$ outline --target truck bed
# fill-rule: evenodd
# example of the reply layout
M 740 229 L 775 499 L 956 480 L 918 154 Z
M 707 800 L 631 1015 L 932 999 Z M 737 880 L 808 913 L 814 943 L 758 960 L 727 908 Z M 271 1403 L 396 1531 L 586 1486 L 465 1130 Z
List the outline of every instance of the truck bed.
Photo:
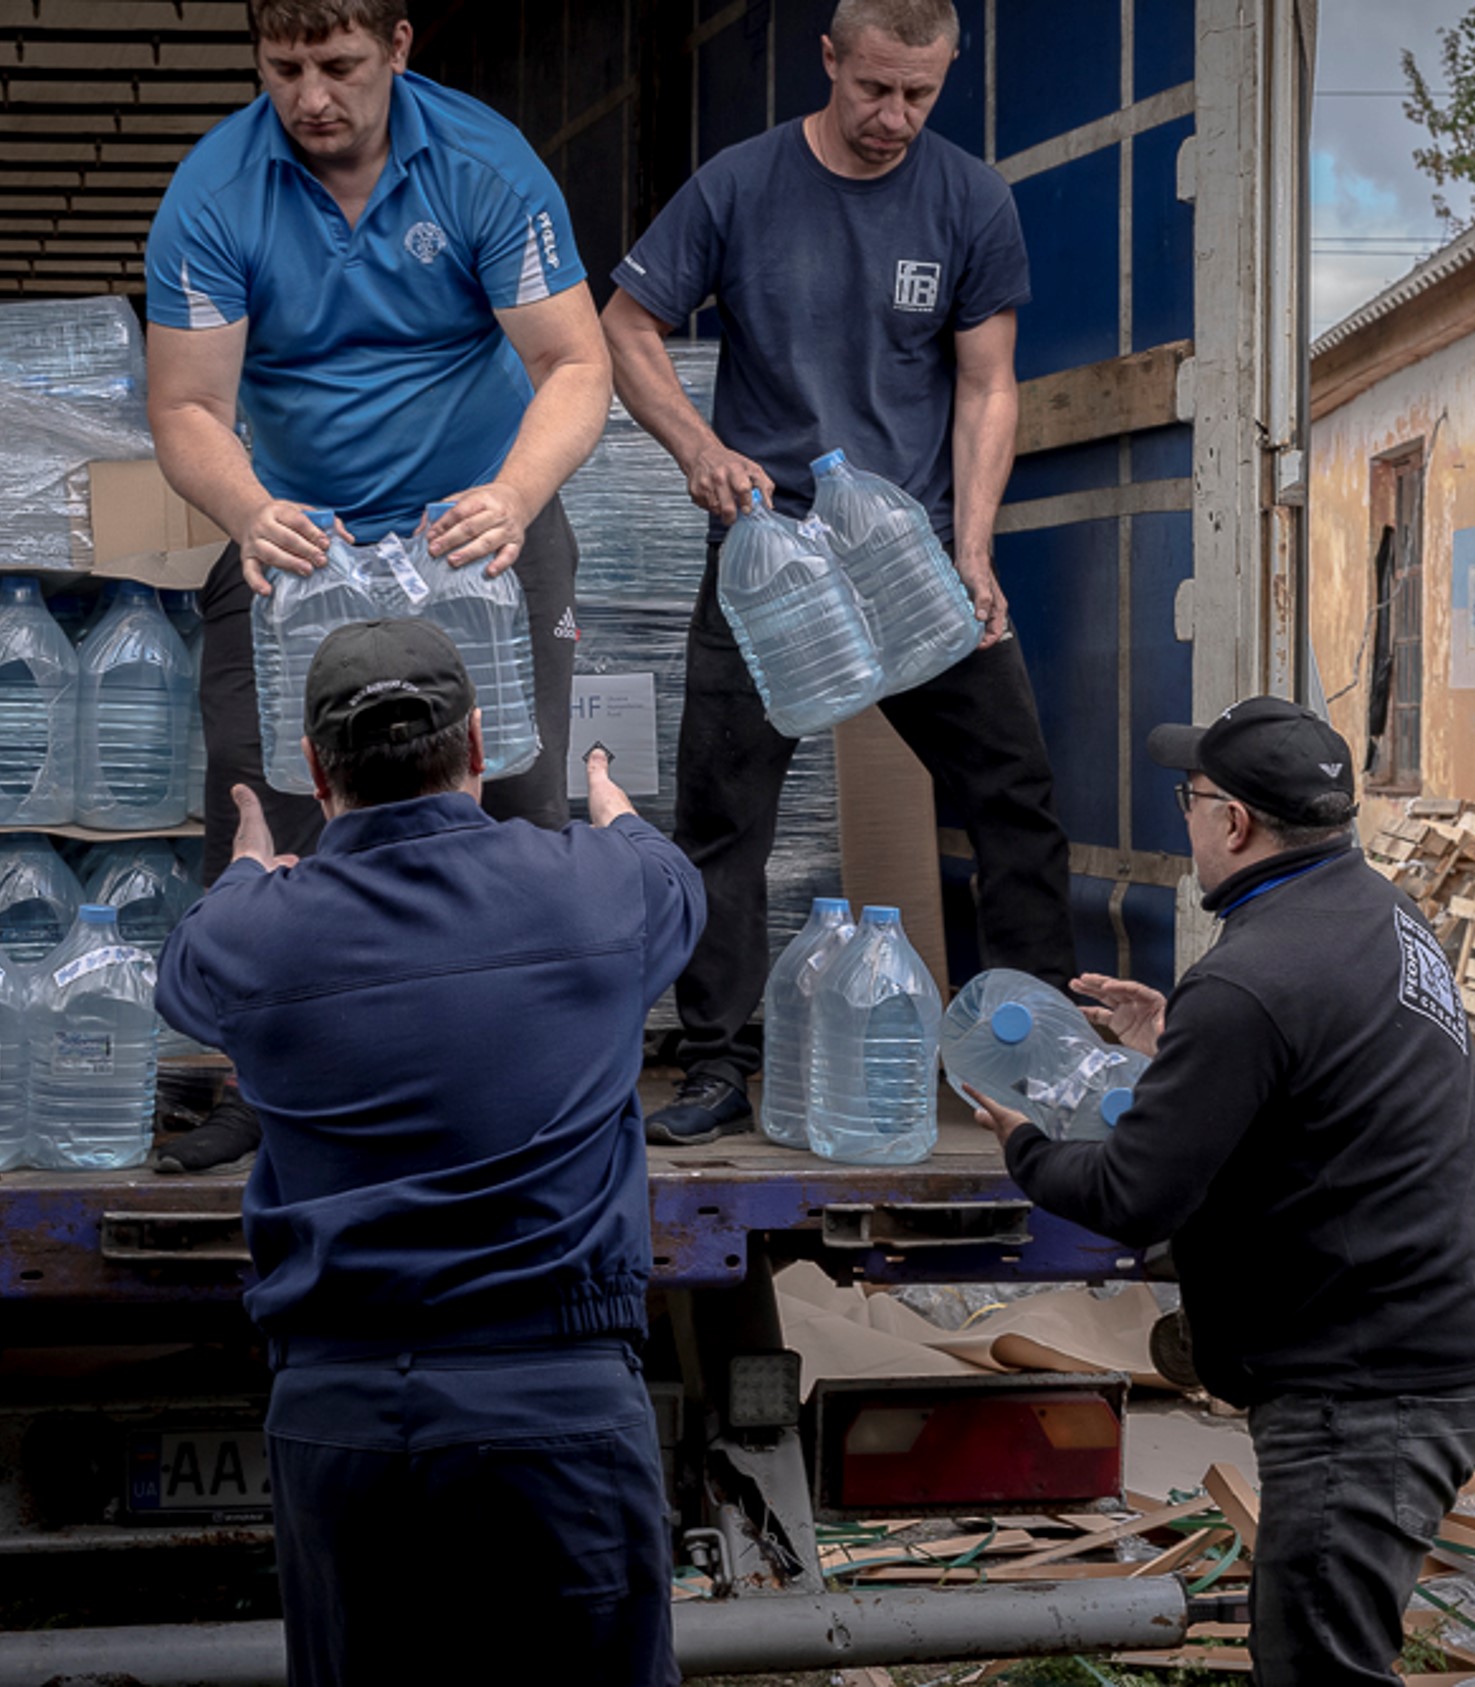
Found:
M 1007 1178 L 997 1144 L 945 1086 L 939 1094 L 940 1133 L 936 1151 L 922 1164 L 897 1167 L 851 1167 L 772 1145 L 758 1133 L 729 1137 L 703 1149 L 652 1148 L 649 1157 L 656 1287 L 711 1288 L 740 1283 L 747 1271 L 750 1237 L 761 1235 L 770 1259 L 816 1259 L 837 1278 L 881 1282 L 1099 1279 L 1136 1273 L 1136 1259 L 1117 1246 L 1034 1210 Z M 239 1218 L 244 1173 L 167 1177 L 142 1168 L 110 1173 L 11 1172 L 0 1175 L 0 1301 L 11 1315 L 34 1307 L 38 1322 L 69 1304 L 106 1318 L 112 1309 L 155 1307 L 178 1315 L 236 1300 L 249 1267 Z M 671 1072 L 653 1068 L 642 1081 L 642 1101 L 649 1111 L 668 1098 Z

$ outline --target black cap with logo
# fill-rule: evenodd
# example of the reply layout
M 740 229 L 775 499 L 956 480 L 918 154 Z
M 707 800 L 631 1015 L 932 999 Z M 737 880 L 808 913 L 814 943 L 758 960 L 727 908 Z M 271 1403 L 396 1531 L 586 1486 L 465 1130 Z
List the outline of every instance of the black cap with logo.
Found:
M 442 629 L 426 620 L 405 618 L 351 623 L 334 629 L 322 642 L 311 663 L 305 685 L 304 730 L 313 744 L 339 752 L 359 750 L 372 745 L 406 742 L 439 731 L 467 717 L 476 706 L 475 690 L 455 644 Z
M 1308 825 L 1328 824 L 1314 800 L 1336 792 L 1352 798 L 1355 790 L 1351 752 L 1345 739 L 1310 709 L 1283 699 L 1262 695 L 1231 704 L 1208 728 L 1167 723 L 1154 728 L 1147 739 L 1148 756 L 1161 767 L 1204 772 L 1227 794 L 1286 822 Z

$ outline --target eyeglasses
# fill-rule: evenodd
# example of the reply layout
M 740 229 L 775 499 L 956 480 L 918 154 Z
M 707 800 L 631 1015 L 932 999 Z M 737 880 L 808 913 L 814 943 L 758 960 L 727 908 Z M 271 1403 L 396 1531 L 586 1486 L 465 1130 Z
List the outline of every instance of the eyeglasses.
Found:
M 1189 814 L 1193 800 L 1210 800 L 1224 802 L 1230 802 L 1238 800 L 1230 796 L 1196 789 L 1187 781 L 1176 784 L 1173 788 L 1180 811 L 1186 819 Z

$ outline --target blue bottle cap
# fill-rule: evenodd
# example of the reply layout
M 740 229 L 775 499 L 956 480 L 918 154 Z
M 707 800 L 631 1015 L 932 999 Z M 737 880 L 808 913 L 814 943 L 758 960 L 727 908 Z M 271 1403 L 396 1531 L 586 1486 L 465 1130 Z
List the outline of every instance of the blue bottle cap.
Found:
M 876 925 L 900 924 L 900 908 L 887 905 L 864 905 L 862 912 L 862 922 Z
M 750 502 L 748 510 L 740 513 L 755 515 L 761 512 L 764 508 L 762 491 L 757 487 L 753 487 L 750 492 Z
M 814 897 L 812 903 L 812 912 L 821 913 L 849 913 L 849 901 L 844 898 L 822 897 Z
M 1131 1088 L 1119 1086 L 1108 1089 L 1103 1093 L 1099 1107 L 1101 1117 L 1108 1126 L 1114 1128 L 1122 1115 L 1129 1109 L 1133 1100 L 1133 1092 Z
M 311 522 L 322 531 L 331 533 L 334 527 L 335 517 L 333 511 L 322 509 L 308 509 L 303 512 Z
M 124 599 L 142 600 L 146 599 L 157 602 L 157 593 L 154 587 L 135 580 L 126 579 L 118 581 L 115 596 Z
M 447 514 L 455 507 L 453 501 L 437 501 L 426 505 L 425 514 L 428 522 L 433 524 Z
M 17 598 L 29 596 L 39 590 L 39 584 L 34 576 L 25 574 L 7 574 L 0 577 L 0 587 L 7 596 Z
M 990 1027 L 998 1041 L 1007 1045 L 1016 1045 L 1023 1042 L 1033 1030 L 1033 1016 L 1028 1007 L 1022 1003 L 1007 1000 L 994 1009 L 989 1021 Z
M 83 904 L 78 911 L 82 923 L 93 925 L 107 925 L 115 919 L 116 911 L 111 905 L 101 904 Z
M 820 456 L 812 461 L 810 465 L 812 473 L 817 477 L 846 462 L 844 450 L 838 448 Z

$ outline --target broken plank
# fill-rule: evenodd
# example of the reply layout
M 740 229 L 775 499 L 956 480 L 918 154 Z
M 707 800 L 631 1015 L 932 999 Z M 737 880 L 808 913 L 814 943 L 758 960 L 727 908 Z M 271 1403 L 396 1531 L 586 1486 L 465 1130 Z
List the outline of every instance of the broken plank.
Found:
M 1130 1573 L 1134 1577 L 1165 1575 L 1177 1570 L 1185 1563 L 1200 1555 L 1210 1546 L 1230 1538 L 1229 1531 L 1214 1527 L 1206 1527 L 1187 1536 L 1155 1557 L 1137 1564 Z
M 1172 1669 L 1199 1668 L 1229 1673 L 1250 1673 L 1252 1664 L 1247 1648 L 1216 1647 L 1184 1647 L 1162 1652 L 1118 1652 L 1110 1654 L 1110 1661 L 1134 1668 Z
M 1239 1533 L 1246 1547 L 1253 1552 L 1258 1528 L 1258 1497 L 1243 1474 L 1234 1465 L 1214 1463 L 1206 1474 L 1204 1485 L 1223 1513 L 1227 1522 Z
M 1213 1509 L 1210 1502 L 1200 1497 L 1156 1510 L 1132 1520 L 1114 1525 L 1103 1531 L 1043 1549 L 1020 1560 L 1022 1566 L 1044 1565 L 1097 1549 L 1101 1547 Z

